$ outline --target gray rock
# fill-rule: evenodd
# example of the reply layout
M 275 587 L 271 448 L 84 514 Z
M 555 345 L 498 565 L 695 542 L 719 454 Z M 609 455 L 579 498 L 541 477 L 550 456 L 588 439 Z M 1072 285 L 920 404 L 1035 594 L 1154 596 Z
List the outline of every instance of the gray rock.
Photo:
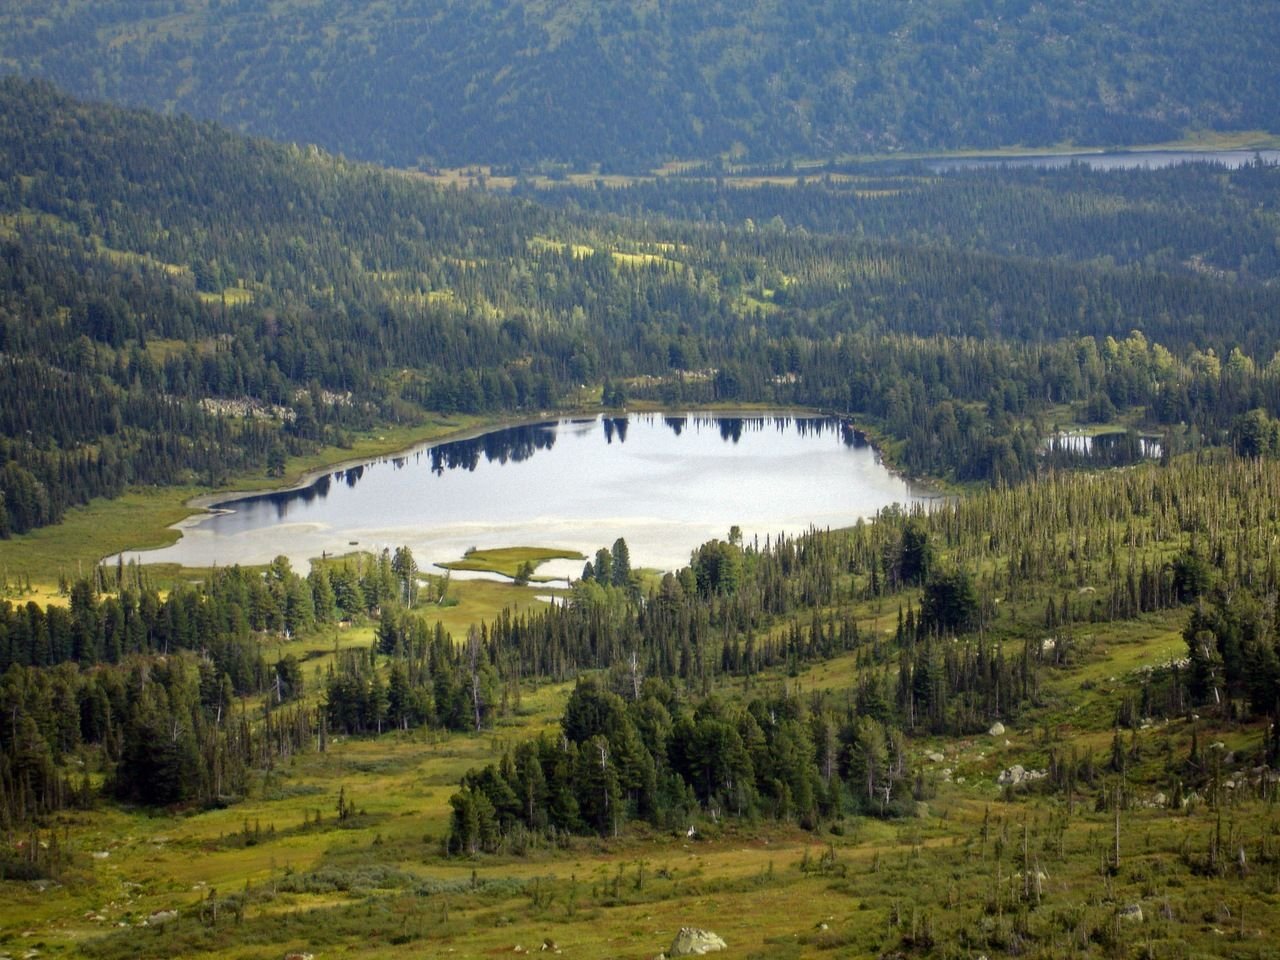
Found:
M 1001 722 L 997 721 L 989 728 L 989 735 L 994 736 L 1003 736 L 1007 730 Z
M 997 783 L 1002 786 L 1009 785 L 1016 786 L 1024 783 L 1042 779 L 1047 775 L 1045 771 L 1033 770 L 1027 770 L 1018 763 L 1001 772 L 997 779 Z
M 670 957 L 689 956 L 697 956 L 726 949 L 727 945 L 723 939 L 713 932 L 695 928 L 683 927 L 676 935 L 670 948 L 667 952 Z

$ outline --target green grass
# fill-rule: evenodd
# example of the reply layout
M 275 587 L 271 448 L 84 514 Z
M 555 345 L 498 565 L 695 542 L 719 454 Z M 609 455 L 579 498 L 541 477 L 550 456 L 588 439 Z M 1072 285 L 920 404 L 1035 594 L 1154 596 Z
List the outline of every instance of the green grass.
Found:
M 227 306 L 241 306 L 253 301 L 253 291 L 240 287 L 228 287 L 220 292 L 199 292 L 198 297 L 205 303 L 225 304 Z
M 448 825 L 448 799 L 464 771 L 487 762 L 524 737 L 556 729 L 572 684 L 524 685 L 519 706 L 481 735 L 426 731 L 332 740 L 328 752 L 295 755 L 259 778 L 250 798 L 226 809 L 152 814 L 109 807 L 58 817 L 58 835 L 75 853 L 58 886 L 41 891 L 27 884 L 0 884 L 0 950 L 15 956 L 38 943 L 43 956 L 248 958 L 278 956 L 290 950 L 359 957 L 489 957 L 554 941 L 566 956 L 642 958 L 664 951 L 681 925 L 708 927 L 727 939 L 734 957 L 812 957 L 889 954 L 953 956 L 1002 953 L 1018 929 L 1053 947 L 1037 956 L 1208 956 L 1271 957 L 1280 927 L 1280 872 L 1259 850 L 1280 828 L 1280 816 L 1268 802 L 1241 796 L 1222 812 L 1253 865 L 1247 876 L 1206 874 L 1197 864 L 1219 814 L 1202 805 L 1186 812 L 1140 807 L 1125 812 L 1121 869 L 1100 873 L 1099 860 L 1110 847 L 1112 815 L 1081 801 L 1070 814 L 1061 798 L 1027 792 L 1009 799 L 993 782 L 1003 765 L 1040 763 L 1045 748 L 1034 721 L 1012 727 L 1006 737 L 916 742 L 912 750 L 940 749 L 963 782 L 940 782 L 923 818 L 893 822 L 847 818 L 836 832 L 808 833 L 786 823 L 701 823 L 698 840 L 637 826 L 618 839 L 577 838 L 567 847 L 465 860 L 441 859 L 438 848 Z M 1095 687 L 1100 707 L 1133 686 L 1132 671 L 1177 645 L 1173 620 L 1152 619 L 1098 628 L 1078 664 L 1047 675 L 1048 703 L 1037 718 L 1053 719 L 1056 700 L 1085 681 L 1117 677 L 1111 692 Z M 1186 753 L 1190 727 L 1179 722 L 1138 734 L 1146 757 L 1134 777 L 1158 777 L 1166 742 L 1176 758 Z M 856 679 L 851 656 L 812 667 L 794 681 L 808 688 Z M 1019 903 L 1024 824 L 1032 860 L 1046 873 L 1039 905 Z M 1076 718 L 1072 742 L 1105 744 L 1111 736 L 1106 711 L 1087 708 Z M 212 892 L 245 900 L 243 920 L 200 921 L 200 905 Z M 515 595 L 510 585 L 474 581 L 458 586 L 474 605 Z M 1201 728 L 1201 745 L 1221 736 L 1235 748 L 1254 744 L 1258 731 Z M 1143 906 L 1144 924 L 1120 928 L 1113 920 L 1117 907 L 1136 902 Z M 349 825 L 338 824 L 334 805 L 341 789 L 361 812 Z M 172 926 L 140 929 L 138 921 L 163 908 L 180 911 Z M 911 948 L 913 932 L 932 931 L 932 949 Z
M 522 587 L 512 583 L 477 579 L 451 581 L 446 596 L 446 605 L 420 604 L 416 609 L 432 627 L 438 622 L 457 640 L 464 639 L 470 625 L 493 621 L 505 608 L 517 613 L 541 604 L 535 596 L 558 592 L 543 585 Z
M 492 549 L 468 551 L 464 559 L 442 563 L 437 566 L 450 570 L 494 573 L 514 579 L 524 564 L 530 564 L 535 568 L 545 562 L 553 559 L 582 560 L 587 559 L 580 552 L 555 548 L 531 547 L 506 547 Z M 549 578 L 535 578 L 534 581 L 549 582 Z
M 128 548 L 148 548 L 165 546 L 177 540 L 177 532 L 167 528 L 194 512 L 185 502 L 201 491 L 194 487 L 137 488 L 112 501 L 97 499 L 85 506 L 69 509 L 63 522 L 0 542 L 0 564 L 12 577 L 22 574 L 30 577 L 34 583 L 53 584 L 62 576 L 73 579 L 92 570 L 101 558 Z

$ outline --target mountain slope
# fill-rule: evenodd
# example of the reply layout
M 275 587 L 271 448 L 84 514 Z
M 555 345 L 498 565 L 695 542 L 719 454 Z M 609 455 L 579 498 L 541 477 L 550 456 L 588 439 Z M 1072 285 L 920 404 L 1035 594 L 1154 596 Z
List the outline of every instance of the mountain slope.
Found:
M 0 387 L 0 537 L 57 522 L 68 506 L 141 484 L 202 483 L 283 471 L 286 460 L 389 423 L 418 423 L 431 413 L 520 414 L 583 402 L 585 386 L 674 406 L 722 401 L 818 406 L 876 424 L 899 445 L 893 455 L 905 470 L 968 480 L 1014 479 L 1039 470 L 1044 423 L 1060 422 L 1065 404 L 1101 423 L 1130 408 L 1151 430 L 1195 423 L 1198 436 L 1224 441 L 1236 417 L 1280 394 L 1275 318 L 1280 297 L 1268 258 L 1239 252 L 1273 228 L 1274 167 L 1192 171 L 1177 179 L 1186 204 L 1184 237 L 1166 250 L 1132 242 L 1178 229 L 1141 209 L 1173 186 L 1169 174 L 1122 181 L 1108 194 L 1072 170 L 1052 175 L 1054 194 L 1024 182 L 1017 193 L 993 179 L 897 178 L 871 190 L 816 187 L 735 199 L 684 190 L 652 202 L 673 217 L 624 219 L 435 186 L 312 151 L 244 138 L 209 123 L 73 101 L 47 85 L 0 79 Z M 1009 238 L 997 250 L 958 241 L 978 234 Z M 805 211 L 838 203 L 850 213 L 833 219 Z
M 927 2 L 807 0 L 781 5 L 770 0 L 558 2 L 547 0 L 409 0 L 252 3 L 188 0 L 167 3 L 69 0 L 56 6 L 21 0 L 0 13 L 0 66 L 53 79 L 75 93 L 219 119 L 253 133 L 306 142 L 391 165 L 488 163 L 525 164 L 540 160 L 635 166 L 675 157 L 706 157 L 732 151 L 759 158 L 872 151 L 1055 143 L 1130 144 L 1171 138 L 1189 129 L 1280 129 L 1280 20 L 1266 1 L 1230 0 L 1209 6 L 1186 1 L 1050 4 L 1013 0 L 931 0 Z

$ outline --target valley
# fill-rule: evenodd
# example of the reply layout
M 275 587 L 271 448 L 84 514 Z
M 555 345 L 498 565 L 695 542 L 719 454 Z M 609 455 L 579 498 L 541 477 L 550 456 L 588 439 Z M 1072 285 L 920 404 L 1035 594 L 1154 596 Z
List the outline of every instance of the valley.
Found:
M 1274 959 L 1280 939 L 1280 326 L 1280 168 L 1275 161 L 1275 21 L 1253 3 L 1065 6 L 964 0 L 910 4 L 405 4 L 175 2 L 82 4 L 0 11 L 0 605 L 0 958 L 283 958 L 550 955 L 641 960 L 671 952 L 685 927 L 714 932 L 730 957 Z M 1218 152 L 1164 165 L 1129 162 L 1140 144 Z M 1105 164 L 1028 159 L 1088 144 L 1107 149 Z

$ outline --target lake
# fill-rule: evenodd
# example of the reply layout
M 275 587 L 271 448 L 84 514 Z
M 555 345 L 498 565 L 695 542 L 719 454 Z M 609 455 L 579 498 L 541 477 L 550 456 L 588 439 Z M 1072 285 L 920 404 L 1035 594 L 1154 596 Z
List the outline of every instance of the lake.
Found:
M 1156 169 L 1188 163 L 1215 163 L 1234 170 L 1260 157 L 1265 163 L 1274 164 L 1280 161 L 1280 149 L 1255 150 L 1173 151 L 1136 151 L 1105 153 L 1050 154 L 990 157 L 939 158 L 925 161 L 925 165 L 934 173 L 958 170 L 1005 166 L 1013 167 L 1060 168 L 1076 162 L 1098 170 Z
M 866 439 L 846 422 L 825 416 L 685 414 L 561 419 L 495 430 L 475 437 L 418 446 L 399 455 L 325 472 L 300 489 L 240 497 L 216 504 L 216 513 L 189 518 L 178 526 L 183 535 L 176 544 L 159 550 L 126 552 L 126 559 L 198 566 L 265 563 L 282 553 L 303 570 L 309 557 L 410 545 L 421 567 L 462 557 L 467 548 L 530 545 L 575 549 L 588 555 L 624 536 L 634 565 L 673 569 L 687 565 L 693 548 L 739 525 L 747 539 L 818 528 L 848 526 L 890 504 L 925 503 L 932 495 L 889 471 Z M 580 573 L 581 561 L 539 570 L 557 576 Z

